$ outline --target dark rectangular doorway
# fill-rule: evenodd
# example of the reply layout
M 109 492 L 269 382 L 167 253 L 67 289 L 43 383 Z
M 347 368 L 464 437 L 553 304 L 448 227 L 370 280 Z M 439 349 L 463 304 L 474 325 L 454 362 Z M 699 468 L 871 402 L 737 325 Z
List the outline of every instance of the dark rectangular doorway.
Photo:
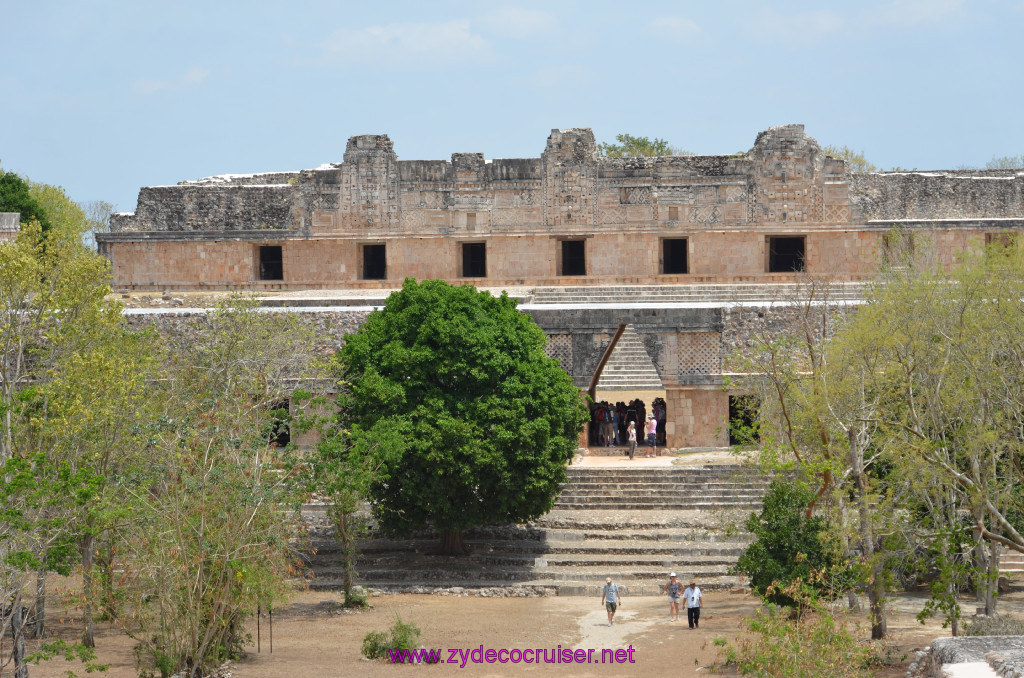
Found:
M 769 236 L 768 241 L 769 255 L 768 272 L 799 272 L 805 270 L 805 238 L 801 236 Z

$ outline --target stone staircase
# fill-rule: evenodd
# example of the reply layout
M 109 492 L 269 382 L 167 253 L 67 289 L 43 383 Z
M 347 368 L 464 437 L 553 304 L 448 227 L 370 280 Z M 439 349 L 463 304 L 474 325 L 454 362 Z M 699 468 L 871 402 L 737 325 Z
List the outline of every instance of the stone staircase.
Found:
M 639 285 L 536 287 L 529 302 L 535 304 L 627 303 L 650 303 L 654 302 L 673 303 L 718 302 L 784 301 L 796 298 L 806 298 L 808 287 L 797 283 L 758 283 L 750 284 Z M 829 291 L 832 300 L 855 300 L 864 298 L 866 283 L 831 283 Z
M 603 370 L 597 388 L 603 391 L 627 391 L 632 392 L 650 390 L 665 390 L 655 367 L 640 338 L 631 324 L 627 326 Z
M 573 467 L 569 471 L 569 480 L 552 511 L 530 525 L 488 527 L 471 530 L 465 536 L 471 553 L 463 558 L 436 555 L 437 539 L 429 535 L 400 540 L 377 537 L 361 541 L 357 583 L 368 587 L 395 590 L 431 591 L 435 589 L 508 587 L 566 595 L 599 595 L 605 578 L 610 576 L 623 587 L 624 595 L 654 595 L 673 570 L 683 578 L 696 577 L 705 590 L 732 587 L 740 582 L 728 572 L 751 538 L 739 528 L 751 511 L 758 508 L 768 482 L 743 467 L 731 465 L 698 467 L 616 468 Z M 313 588 L 339 589 L 343 574 L 338 546 L 322 526 L 322 507 L 306 507 L 307 519 L 315 528 L 320 512 L 321 530 L 314 529 Z

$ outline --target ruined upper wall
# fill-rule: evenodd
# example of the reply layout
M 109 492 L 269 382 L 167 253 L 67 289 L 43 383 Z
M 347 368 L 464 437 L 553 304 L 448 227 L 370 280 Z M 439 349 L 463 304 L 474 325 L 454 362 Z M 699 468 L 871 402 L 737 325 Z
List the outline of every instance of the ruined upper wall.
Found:
M 553 129 L 539 158 L 486 160 L 482 153 L 454 153 L 449 161 L 400 161 L 387 135 L 358 135 L 349 139 L 342 162 L 300 172 L 210 177 L 169 187 L 142 188 L 136 213 L 113 217 L 112 232 L 148 232 L 170 237 L 204 237 L 263 229 L 277 229 L 283 235 L 383 239 L 397 236 L 586 235 L 603 232 L 699 232 L 703 230 L 751 230 L 782 231 L 845 228 L 874 219 L 1022 216 L 1022 178 L 1011 173 L 958 173 L 850 174 L 844 161 L 827 156 L 801 125 L 785 125 L 760 132 L 750 152 L 738 155 L 643 158 L 603 158 L 590 128 Z
M 132 214 L 116 214 L 111 216 L 111 232 L 190 232 L 205 231 L 228 232 L 252 230 L 287 230 L 296 223 L 292 215 L 294 188 L 287 184 L 265 185 L 236 185 L 187 183 L 175 186 L 147 187 L 140 190 L 136 212 Z
M 999 218 L 1024 216 L 1024 171 L 1016 170 L 981 171 L 975 170 L 956 171 L 861 173 L 851 175 L 851 199 L 856 219 L 864 220 Z

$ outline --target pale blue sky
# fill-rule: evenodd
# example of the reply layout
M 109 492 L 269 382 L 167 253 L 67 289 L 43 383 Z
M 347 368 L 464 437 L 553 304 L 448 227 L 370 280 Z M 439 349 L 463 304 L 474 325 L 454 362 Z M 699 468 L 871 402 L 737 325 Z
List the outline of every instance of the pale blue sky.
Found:
M 42 182 L 63 185 L 77 201 L 108 200 L 124 211 L 134 211 L 138 188 L 216 174 L 303 169 L 341 160 L 348 136 L 364 133 L 389 133 L 400 159 L 448 159 L 452 152 L 482 152 L 488 157 L 538 157 L 552 127 L 590 126 L 601 141 L 621 132 L 660 137 L 696 153 L 730 153 L 749 149 L 758 131 L 777 124 L 802 123 L 819 142 L 860 148 L 877 166 L 931 169 L 983 164 L 994 156 L 1024 154 L 1024 0 L 862 0 L 858 2 L 422 2 L 191 2 L 0 0 L 0 157 L 3 167 Z

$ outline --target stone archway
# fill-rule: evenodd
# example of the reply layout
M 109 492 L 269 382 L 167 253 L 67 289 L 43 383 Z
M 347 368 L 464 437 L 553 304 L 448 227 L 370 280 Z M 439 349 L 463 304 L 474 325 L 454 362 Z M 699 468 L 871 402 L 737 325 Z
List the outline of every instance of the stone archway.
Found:
M 609 358 L 621 326 L 631 325 L 643 344 L 665 388 L 668 417 L 665 428 L 667 447 L 715 447 L 728 445 L 728 395 L 722 388 L 721 360 L 722 312 L 721 308 L 666 307 L 662 305 L 640 303 L 604 308 L 545 308 L 538 303 L 521 309 L 532 317 L 549 337 L 549 354 L 559 360 L 581 390 L 590 389 L 592 380 L 596 384 Z

